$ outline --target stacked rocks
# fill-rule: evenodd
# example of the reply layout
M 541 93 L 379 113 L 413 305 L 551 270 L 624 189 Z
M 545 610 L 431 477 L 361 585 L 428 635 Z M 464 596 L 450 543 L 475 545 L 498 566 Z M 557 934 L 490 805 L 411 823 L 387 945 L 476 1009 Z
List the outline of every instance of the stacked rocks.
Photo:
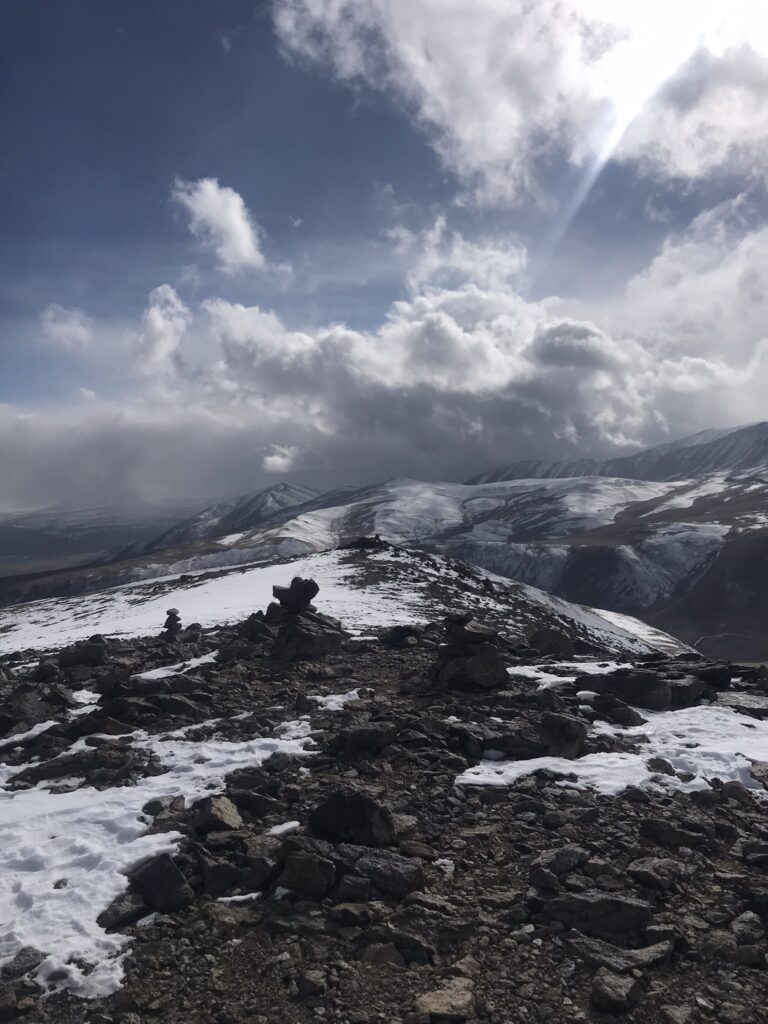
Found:
M 447 643 L 439 649 L 435 671 L 435 680 L 440 687 L 479 690 L 499 689 L 507 686 L 508 678 L 505 660 L 498 647 L 498 635 L 475 621 L 470 613 L 448 615 L 445 621 L 445 634 Z
M 314 660 L 337 652 L 342 645 L 344 634 L 340 623 L 332 617 L 320 614 L 312 603 L 320 588 L 315 580 L 295 577 L 288 587 L 274 585 L 273 594 L 278 601 L 270 604 L 265 616 L 265 623 L 273 628 L 277 627 L 277 638 L 273 650 L 274 655 L 287 661 Z
M 177 638 L 182 629 L 180 615 L 178 609 L 174 608 L 167 609 L 167 617 L 164 624 L 162 635 L 165 639 L 173 641 Z

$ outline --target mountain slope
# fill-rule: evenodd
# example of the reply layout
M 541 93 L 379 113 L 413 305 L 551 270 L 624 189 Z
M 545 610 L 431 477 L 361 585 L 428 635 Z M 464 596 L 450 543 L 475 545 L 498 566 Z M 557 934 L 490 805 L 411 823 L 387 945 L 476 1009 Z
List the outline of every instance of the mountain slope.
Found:
M 305 503 L 317 496 L 317 492 L 305 487 L 283 483 L 274 486 L 259 492 L 216 504 L 205 508 L 189 518 L 175 523 L 172 527 L 149 542 L 129 549 L 124 556 L 153 551 L 188 543 L 214 536 L 222 536 L 254 529 L 286 510 Z
M 187 500 L 177 500 L 152 505 L 75 508 L 48 507 L 0 513 L 0 577 L 36 572 L 51 571 L 105 556 L 107 552 L 151 539 L 197 509 L 197 503 Z
M 549 462 L 525 460 L 475 476 L 468 483 L 472 484 L 529 478 L 559 478 L 593 476 L 665 481 L 703 476 L 720 470 L 737 471 L 768 464 L 768 421 L 725 430 L 709 430 L 628 456 L 604 460 L 584 459 Z
M 605 654 L 663 652 L 672 653 L 686 649 L 680 642 L 631 618 L 607 619 L 597 610 L 569 603 L 530 587 L 419 552 L 388 549 L 371 553 L 363 551 L 331 551 L 263 566 L 240 566 L 209 573 L 183 574 L 120 587 L 92 596 L 44 600 L 0 611 L 0 655 L 20 650 L 48 648 L 101 634 L 128 637 L 160 632 L 169 605 L 178 608 L 185 626 L 194 620 L 204 627 L 239 621 L 271 600 L 273 585 L 287 583 L 293 576 L 312 577 L 321 585 L 324 611 L 342 619 L 349 628 L 361 630 L 387 625 L 425 622 L 457 608 L 473 610 L 486 621 L 496 621 L 508 637 L 522 638 L 539 629 L 552 628 L 573 642 L 585 644 Z

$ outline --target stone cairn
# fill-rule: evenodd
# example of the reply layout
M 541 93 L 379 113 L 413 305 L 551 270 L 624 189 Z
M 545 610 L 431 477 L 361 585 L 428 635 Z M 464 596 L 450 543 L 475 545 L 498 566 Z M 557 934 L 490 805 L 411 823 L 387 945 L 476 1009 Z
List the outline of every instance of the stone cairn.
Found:
M 499 639 L 496 632 L 481 625 L 473 619 L 471 612 L 447 615 L 444 628 L 447 643 L 439 648 L 434 673 L 434 681 L 440 688 L 454 688 L 476 690 L 502 689 L 509 683 L 505 659 L 498 647 Z
M 174 641 L 178 636 L 182 629 L 180 615 L 178 609 L 174 608 L 169 608 L 166 614 L 167 615 L 161 635 L 164 639 Z
M 313 602 L 320 589 L 315 580 L 295 577 L 288 586 L 273 586 L 273 596 L 277 599 L 270 603 L 265 613 L 260 611 L 252 614 L 240 625 L 239 634 L 241 639 L 254 644 L 272 643 L 272 655 L 287 661 L 315 660 L 337 652 L 342 645 L 344 633 L 338 620 L 318 612 Z

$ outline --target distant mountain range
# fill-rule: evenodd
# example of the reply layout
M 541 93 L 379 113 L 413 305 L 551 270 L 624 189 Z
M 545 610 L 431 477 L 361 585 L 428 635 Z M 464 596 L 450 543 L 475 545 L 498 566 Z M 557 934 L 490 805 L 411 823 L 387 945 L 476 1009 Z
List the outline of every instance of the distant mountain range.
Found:
M 722 470 L 735 471 L 768 464 L 768 422 L 760 422 L 752 425 L 720 430 L 708 430 L 627 456 L 605 460 L 583 459 L 554 462 L 530 461 L 519 461 L 502 468 L 473 477 L 468 483 L 484 483 L 518 479 L 539 478 L 566 478 L 586 476 L 613 477 L 637 480 L 668 481 L 699 477 Z
M 164 574 L 291 557 L 345 545 L 361 535 L 378 534 L 391 542 L 455 557 L 579 603 L 636 615 L 717 656 L 768 660 L 768 422 L 727 430 L 708 431 L 633 455 L 605 461 L 521 462 L 475 477 L 466 484 L 425 482 L 400 478 L 363 488 L 343 488 L 323 495 L 288 483 L 210 507 L 128 546 L 110 566 L 82 570 L 51 581 L 22 582 L 0 588 L 0 600 L 10 601 L 61 593 L 71 594 Z

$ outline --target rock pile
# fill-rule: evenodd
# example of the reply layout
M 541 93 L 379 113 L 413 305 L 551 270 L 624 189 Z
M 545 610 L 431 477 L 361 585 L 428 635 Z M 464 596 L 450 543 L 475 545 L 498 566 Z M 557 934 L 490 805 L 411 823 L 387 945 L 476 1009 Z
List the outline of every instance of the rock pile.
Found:
M 506 661 L 498 647 L 498 634 L 482 626 L 474 620 L 471 613 L 449 615 L 445 621 L 446 644 L 439 649 L 433 678 L 439 687 L 473 690 L 493 690 L 505 687 L 508 681 Z
M 174 608 L 169 608 L 166 613 L 167 617 L 165 621 L 161 635 L 163 638 L 172 642 L 176 640 L 182 629 L 180 615 L 178 609 Z

